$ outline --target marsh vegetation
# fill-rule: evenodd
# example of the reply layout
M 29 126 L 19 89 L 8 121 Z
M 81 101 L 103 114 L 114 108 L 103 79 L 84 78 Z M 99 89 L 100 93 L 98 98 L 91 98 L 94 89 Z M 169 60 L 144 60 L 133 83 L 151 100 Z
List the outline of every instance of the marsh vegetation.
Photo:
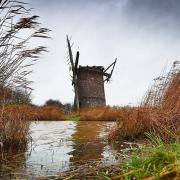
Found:
M 50 175 L 57 174 L 53 178 L 75 179 L 91 178 L 108 179 L 112 178 L 119 179 L 141 179 L 145 178 L 168 179 L 178 178 L 180 173 L 180 146 L 179 142 L 180 136 L 180 61 L 175 61 L 171 69 L 154 80 L 153 84 L 149 89 L 139 105 L 135 107 L 126 106 L 122 107 L 82 108 L 78 111 L 74 111 L 71 104 L 63 104 L 57 100 L 49 100 L 42 106 L 36 106 L 31 103 L 31 82 L 27 76 L 32 72 L 32 68 L 41 53 L 46 51 L 46 47 L 42 46 L 32 47 L 28 45 L 33 38 L 48 38 L 49 29 L 42 27 L 38 20 L 39 16 L 31 15 L 31 9 L 26 8 L 26 4 L 22 2 L 16 1 L 5 0 L 0 2 L 0 15 L 1 13 L 0 25 L 0 113 L 0 179 L 23 178 L 27 178 L 42 175 Z M 27 36 L 24 36 L 24 31 L 27 31 Z M 43 162 L 44 158 L 48 161 Z

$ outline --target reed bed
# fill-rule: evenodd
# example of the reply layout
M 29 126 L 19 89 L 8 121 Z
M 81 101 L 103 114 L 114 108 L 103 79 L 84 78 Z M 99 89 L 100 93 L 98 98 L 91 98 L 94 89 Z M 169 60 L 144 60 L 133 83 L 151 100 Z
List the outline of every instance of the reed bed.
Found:
M 155 79 L 155 82 L 148 91 L 139 107 L 130 108 L 132 107 L 121 108 L 120 112 L 117 117 L 117 127 L 112 131 L 110 135 L 110 139 L 118 138 L 123 139 L 132 139 L 141 136 L 148 131 L 152 132 L 159 136 L 166 141 L 172 138 L 179 138 L 180 120 L 180 62 L 176 61 L 168 73 L 159 77 Z
M 27 121 L 40 120 L 65 120 L 65 116 L 63 111 L 62 108 L 61 108 L 54 106 L 39 106 L 24 104 L 13 104 L 11 105 L 7 105 L 3 108 L 6 113 L 4 114 L 9 114 L 7 115 L 12 116 L 17 119 L 21 119 L 21 118 Z
M 21 104 L 23 105 L 10 105 L 2 106 L 0 110 L 1 115 L 0 120 L 0 145 L 1 149 L 8 150 L 13 149 L 22 148 L 22 146 L 26 145 L 28 140 L 30 139 L 29 135 L 29 131 L 30 121 L 35 120 L 64 120 L 65 118 L 63 111 L 60 108 L 47 106 L 43 107 L 39 107 L 30 105 L 25 105 Z
M 62 109 L 58 107 L 52 106 L 45 106 L 41 107 L 35 107 L 34 110 L 36 112 L 37 116 L 36 115 L 36 120 L 45 121 L 50 121 L 50 120 L 54 121 L 58 121 L 65 120 L 66 118 L 66 117 Z
M 25 120 L 29 118 L 29 114 L 21 114 L 21 112 L 17 109 L 13 111 L 9 112 L 9 108 L 8 111 L 4 106 L 0 111 L 1 111 L 0 126 L 0 137 L 1 147 L 1 151 L 8 151 L 21 149 L 26 147 L 27 143 L 27 142 L 29 139 L 29 128 L 30 122 Z

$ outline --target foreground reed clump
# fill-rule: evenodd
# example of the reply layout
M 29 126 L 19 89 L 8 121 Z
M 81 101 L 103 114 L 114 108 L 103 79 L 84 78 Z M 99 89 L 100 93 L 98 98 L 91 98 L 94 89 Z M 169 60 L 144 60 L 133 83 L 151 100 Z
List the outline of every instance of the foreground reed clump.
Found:
M 29 139 L 29 128 L 30 122 L 26 120 L 30 118 L 30 115 L 28 114 L 23 114 L 20 110 L 19 112 L 19 108 L 13 109 L 13 111 L 7 108 L 3 107 L 2 107 L 0 111 L 1 111 L 0 126 L 0 134 L 1 150 L 5 151 L 16 150 L 23 148 L 25 148 Z
M 7 151 L 10 149 L 20 149 L 24 146 L 26 146 L 29 139 L 29 124 L 31 124 L 27 120 L 32 118 L 29 110 L 22 111 L 25 107 L 19 106 L 21 107 L 16 106 L 16 108 L 12 107 L 6 105 L 15 101 L 18 103 L 25 100 L 20 92 L 26 92 L 31 91 L 30 85 L 32 80 L 29 80 L 28 75 L 31 74 L 33 65 L 39 58 L 41 53 L 47 51 L 45 46 L 31 44 L 32 40 L 45 38 L 49 38 L 48 33 L 50 30 L 46 28 L 42 27 L 41 23 L 39 23 L 38 16 L 31 13 L 32 8 L 28 8 L 26 3 L 20 1 L 2 0 L 0 2 L 0 33 L 0 58 L 0 124 L 0 151 Z
M 17 147 L 21 147 L 26 144 L 29 139 L 29 131 L 30 121 L 37 120 L 61 120 L 65 119 L 65 116 L 61 108 L 47 106 L 43 107 L 33 106 L 34 105 L 21 104 L 15 105 L 17 104 L 12 104 L 10 105 L 6 105 L 1 107 L 0 110 L 0 116 L 1 114 L 0 121 L 0 138 L 1 146 L 3 146 L 3 149 L 9 150 L 10 149 L 14 149 Z
M 118 115 L 117 128 L 110 134 L 110 139 L 114 139 L 116 137 L 123 139 L 130 139 L 145 135 L 144 133 L 149 131 L 155 133 L 159 136 L 164 140 L 168 140 L 172 138 L 178 138 L 178 132 L 180 128 L 180 62 L 176 61 L 173 65 L 170 71 L 165 75 L 158 77 L 153 85 L 149 90 L 147 94 L 139 107 L 127 107 L 121 108 Z

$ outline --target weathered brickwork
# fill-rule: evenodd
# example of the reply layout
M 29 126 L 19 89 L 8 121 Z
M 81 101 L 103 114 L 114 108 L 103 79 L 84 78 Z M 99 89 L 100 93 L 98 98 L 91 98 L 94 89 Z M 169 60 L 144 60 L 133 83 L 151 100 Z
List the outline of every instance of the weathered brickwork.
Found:
M 104 88 L 104 84 L 103 73 L 104 68 L 101 66 L 80 66 L 78 69 L 77 75 L 78 91 L 80 106 L 81 107 L 90 107 L 105 106 L 106 104 Z

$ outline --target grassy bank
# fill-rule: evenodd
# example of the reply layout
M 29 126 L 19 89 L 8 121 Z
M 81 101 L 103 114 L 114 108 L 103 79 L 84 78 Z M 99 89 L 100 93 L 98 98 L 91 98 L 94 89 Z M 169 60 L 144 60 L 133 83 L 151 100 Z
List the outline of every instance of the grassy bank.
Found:
M 148 144 L 132 150 L 132 152 L 124 154 L 126 158 L 118 165 L 104 166 L 98 163 L 88 164 L 84 166 L 80 166 L 70 171 L 65 172 L 60 174 L 56 176 L 56 178 L 69 179 L 94 179 L 103 180 L 118 179 L 116 180 L 124 179 L 128 180 L 133 179 L 141 180 L 142 179 L 146 179 L 150 180 L 155 179 L 180 179 L 180 141 L 174 141 L 167 143 L 163 142 L 161 138 L 153 135 L 149 133 L 145 135 L 148 136 Z
M 180 179 L 180 143 L 179 141 L 175 141 L 168 143 L 164 143 L 162 139 L 158 137 L 155 137 L 149 134 L 150 142 L 149 146 L 144 146 L 141 148 L 133 152 L 129 160 L 126 161 L 122 168 L 122 174 L 118 176 L 116 176 L 116 179 L 141 179 L 149 177 L 153 177 L 150 179 L 173 179 L 179 177 Z
M 108 169 L 107 168 L 105 172 L 103 171 L 98 172 L 103 178 L 108 179 L 127 179 L 125 180 L 136 179 L 138 180 L 143 179 L 179 179 L 180 177 L 180 142 L 176 140 L 168 143 L 163 142 L 163 140 L 159 137 L 148 134 L 149 141 L 149 145 L 143 146 L 133 151 L 130 156 L 127 157 L 119 167 L 119 169 L 116 165 L 117 170 L 115 176 L 114 174 L 109 175 L 106 173 Z

